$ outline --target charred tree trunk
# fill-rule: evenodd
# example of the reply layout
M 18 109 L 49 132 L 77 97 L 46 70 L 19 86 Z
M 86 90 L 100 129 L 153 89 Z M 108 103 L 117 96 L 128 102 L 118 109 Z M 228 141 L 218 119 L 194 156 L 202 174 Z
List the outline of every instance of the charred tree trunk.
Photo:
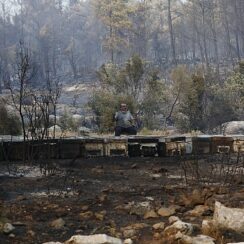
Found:
M 175 38 L 173 30 L 172 18 L 171 11 L 171 0 L 168 0 L 168 25 L 170 37 L 171 48 L 173 63 L 175 65 L 177 65 L 176 53 L 175 42 Z

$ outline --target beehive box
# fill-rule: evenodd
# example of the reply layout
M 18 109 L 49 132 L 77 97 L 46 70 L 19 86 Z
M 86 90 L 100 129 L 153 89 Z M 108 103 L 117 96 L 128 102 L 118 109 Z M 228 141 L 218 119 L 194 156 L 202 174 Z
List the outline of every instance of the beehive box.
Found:
M 2 150 L 4 150 L 3 145 L 3 143 L 0 143 L 0 161 L 4 161 L 5 159 L 4 155 L 4 151 Z
M 144 143 L 142 144 L 141 145 L 141 152 L 142 156 L 147 157 L 152 157 L 156 156 L 157 152 L 158 154 L 158 148 L 157 150 L 158 144 L 159 143 Z
M 20 161 L 27 158 L 28 152 L 28 143 L 25 143 L 21 141 L 19 142 L 5 142 L 4 144 L 5 150 L 7 157 L 8 160 L 16 161 Z
M 185 154 L 186 149 L 185 146 L 185 142 L 186 138 L 184 137 L 180 137 L 176 136 L 178 137 L 168 137 L 159 139 L 158 146 L 158 155 L 161 156 L 166 156 L 181 155 Z
M 116 156 L 128 156 L 127 139 L 125 138 L 105 138 L 104 141 L 104 155 L 109 157 Z
M 102 138 L 90 138 L 85 140 L 85 156 L 88 157 L 100 157 L 105 156 L 104 147 L 104 139 Z
M 35 159 L 56 159 L 60 158 L 59 147 L 59 141 L 57 140 L 45 140 L 43 141 L 34 141 L 31 145 L 31 146 L 29 154 Z M 63 153 L 61 158 L 66 156 Z
M 70 140 L 60 140 L 59 145 L 59 155 L 61 159 L 70 159 L 79 158 L 83 156 L 84 156 L 84 142 L 80 140 L 72 140 L 68 139 Z
M 237 136 L 233 136 L 234 141 L 233 144 L 233 151 L 236 152 L 244 152 L 244 135 L 242 136 L 243 135 L 239 135 Z
M 151 156 L 152 157 L 156 156 L 158 152 L 158 147 L 159 137 L 155 136 L 134 136 L 128 138 L 128 143 L 130 146 L 130 155 L 133 151 L 135 157 L 136 156 L 142 156 L 140 155 L 147 157 Z M 138 149 L 140 144 L 140 152 Z
M 212 144 L 211 136 L 199 136 L 197 137 L 192 137 L 192 153 L 195 154 L 210 154 L 211 152 L 211 142 Z
M 132 143 L 128 143 L 128 153 L 129 157 L 140 157 L 142 155 L 141 148 L 141 144 L 136 142 L 130 142 Z
M 213 136 L 212 139 L 211 148 L 211 152 L 214 153 L 228 153 L 233 152 L 233 145 L 234 139 L 232 137 L 226 136 Z

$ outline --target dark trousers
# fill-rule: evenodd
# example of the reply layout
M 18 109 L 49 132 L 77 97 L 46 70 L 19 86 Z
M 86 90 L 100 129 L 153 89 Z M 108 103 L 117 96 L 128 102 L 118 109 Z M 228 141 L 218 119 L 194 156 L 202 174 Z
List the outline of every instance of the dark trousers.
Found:
M 120 136 L 121 134 L 136 135 L 137 133 L 137 131 L 135 127 L 133 126 L 126 128 L 118 126 L 116 126 L 115 129 L 115 136 Z

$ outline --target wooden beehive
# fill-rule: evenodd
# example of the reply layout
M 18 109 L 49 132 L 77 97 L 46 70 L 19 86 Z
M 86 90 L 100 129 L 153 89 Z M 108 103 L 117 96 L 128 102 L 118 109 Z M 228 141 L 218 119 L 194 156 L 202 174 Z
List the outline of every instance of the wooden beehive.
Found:
M 102 138 L 90 138 L 85 140 L 85 153 L 86 157 L 100 157 L 105 156 L 104 147 L 104 139 Z
M 130 151 L 129 155 L 133 154 L 135 156 L 142 156 L 140 155 L 147 157 L 151 156 L 152 157 L 156 156 L 158 152 L 158 145 L 159 137 L 155 136 L 134 136 L 128 138 L 128 144 L 131 145 L 127 147 L 131 150 Z
M 200 136 L 196 137 L 192 137 L 192 153 L 195 154 L 210 154 L 211 152 L 211 145 L 212 141 L 211 140 L 211 136 Z
M 233 152 L 233 145 L 234 139 L 232 137 L 222 136 L 213 136 L 212 138 L 211 149 L 211 153 L 228 153 Z
M 180 137 L 176 136 L 178 137 L 170 137 L 160 138 L 158 144 L 158 155 L 161 156 L 166 156 L 181 155 L 185 154 L 186 150 L 185 146 L 185 142 L 186 138 L 184 137 Z
M 233 151 L 236 152 L 244 152 L 244 135 L 242 136 L 243 135 L 239 135 L 237 136 L 233 136 L 234 141 L 233 144 Z
M 104 155 L 107 156 L 111 157 L 114 156 L 128 156 L 127 141 L 127 139 L 125 138 L 108 138 L 104 139 Z
M 59 145 L 59 157 L 62 159 L 70 159 L 79 158 L 83 156 L 84 156 L 84 142 L 80 140 L 72 140 L 68 139 L 70 140 L 60 140 Z
M 136 142 L 131 142 L 129 143 L 128 144 L 128 156 L 131 157 L 140 157 L 142 155 L 141 148 L 141 144 Z

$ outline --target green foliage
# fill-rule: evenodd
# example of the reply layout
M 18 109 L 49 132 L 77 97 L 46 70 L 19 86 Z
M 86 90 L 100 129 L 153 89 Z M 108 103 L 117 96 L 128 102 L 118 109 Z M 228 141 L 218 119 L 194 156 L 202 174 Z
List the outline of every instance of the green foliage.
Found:
M 132 24 L 129 18 L 129 14 L 131 11 L 128 4 L 128 1 L 124 0 L 98 0 L 100 1 L 95 0 L 94 3 L 96 13 L 98 17 L 107 29 L 107 34 L 104 38 L 103 44 L 106 50 L 110 51 L 111 57 L 111 61 L 114 62 L 114 52 L 121 51 L 121 47 L 126 46 L 127 44 L 127 40 L 123 32 L 131 28 Z
M 99 90 L 95 91 L 89 103 L 90 107 L 91 107 L 95 114 L 97 119 L 97 123 L 101 132 L 106 132 L 113 131 L 115 125 L 114 122 L 114 115 L 117 110 L 118 112 L 121 103 L 125 103 L 128 105 L 129 109 L 132 113 L 135 111 L 135 103 L 134 99 L 130 96 L 122 95 L 117 95 L 105 90 Z
M 165 90 L 166 92 L 165 84 L 159 79 L 157 71 L 153 71 L 148 78 L 143 101 L 141 105 L 141 107 L 144 113 L 144 126 L 149 129 L 154 129 L 159 127 L 159 122 L 156 117 L 159 113 L 163 113 L 162 109 L 165 102 Z
M 59 126 L 61 127 L 62 132 L 72 131 L 76 131 L 78 128 L 74 122 L 72 118 L 71 114 L 68 113 L 66 109 L 64 113 L 60 118 L 59 122 Z
M 182 116 L 178 116 L 178 120 L 177 122 L 180 128 L 184 129 L 193 130 L 203 130 L 205 129 L 204 118 L 204 101 L 205 87 L 205 83 L 204 78 L 201 73 L 195 73 L 197 74 L 192 74 L 191 79 L 189 76 L 185 76 L 190 80 L 184 80 L 184 85 L 181 84 L 182 94 L 180 104 L 179 111 Z
M 127 96 L 133 96 L 137 101 L 138 99 L 143 87 L 144 76 L 144 65 L 142 59 L 137 55 L 133 55 L 126 63 L 124 67 L 121 68 L 114 64 L 110 63 L 103 65 L 97 73 L 100 81 L 106 89 L 117 94 L 123 94 Z
M 238 119 L 243 120 L 244 118 L 244 74 L 240 73 L 241 72 L 237 72 L 228 78 L 224 84 L 223 93 L 225 97 L 225 98 L 233 108 L 235 112 Z
M 12 115 L 9 113 L 8 112 L 3 104 L 0 104 L 0 134 L 15 135 L 20 135 L 21 133 L 21 125 L 20 121 L 17 116 L 13 115 Z
M 228 99 L 226 99 L 226 96 L 224 91 L 226 88 L 219 85 L 213 85 L 208 87 L 206 92 L 208 95 L 208 103 L 206 106 L 206 114 L 205 121 L 206 125 L 210 131 L 220 125 L 224 123 L 229 121 L 236 120 L 236 115 L 234 110 L 233 107 Z

